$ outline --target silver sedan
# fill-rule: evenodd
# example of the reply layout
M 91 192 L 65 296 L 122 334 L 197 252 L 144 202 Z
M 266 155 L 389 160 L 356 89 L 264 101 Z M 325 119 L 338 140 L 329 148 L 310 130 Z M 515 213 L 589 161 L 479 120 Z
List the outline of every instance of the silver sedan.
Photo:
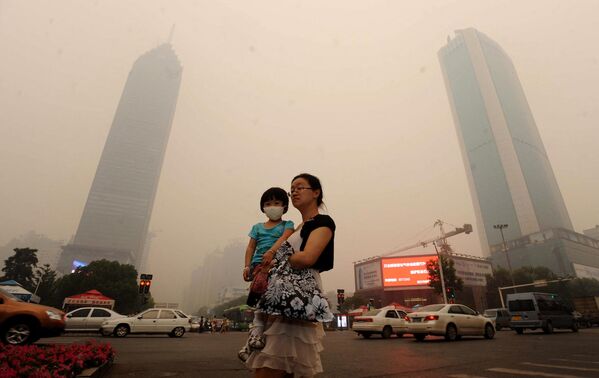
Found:
M 125 316 L 106 308 L 96 307 L 84 307 L 72 311 L 66 314 L 66 324 L 65 331 L 80 332 L 86 331 L 89 332 L 100 332 L 102 324 L 104 321 L 120 318 L 124 318 Z

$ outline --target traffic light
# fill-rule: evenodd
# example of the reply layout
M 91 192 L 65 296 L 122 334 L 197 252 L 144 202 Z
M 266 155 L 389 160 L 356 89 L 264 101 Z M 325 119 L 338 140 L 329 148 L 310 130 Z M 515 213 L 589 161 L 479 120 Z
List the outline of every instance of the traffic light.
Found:
M 151 279 L 152 281 L 153 275 L 151 274 L 141 274 L 140 276 L 139 291 L 140 294 L 145 294 L 149 293 L 151 284 Z
M 451 300 L 454 300 L 456 296 L 455 289 L 452 287 L 447 287 L 446 290 L 447 298 Z
M 140 294 L 147 293 L 149 289 L 149 281 L 147 280 L 140 280 L 139 287 L 139 292 Z
M 342 305 L 344 302 L 344 289 L 337 289 L 337 301 L 338 305 Z

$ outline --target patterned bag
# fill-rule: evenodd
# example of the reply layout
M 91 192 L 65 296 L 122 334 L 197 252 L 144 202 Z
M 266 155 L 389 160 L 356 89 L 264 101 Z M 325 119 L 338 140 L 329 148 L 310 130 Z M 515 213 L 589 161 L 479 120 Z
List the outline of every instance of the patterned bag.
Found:
M 250 292 L 246 303 L 250 306 L 255 306 L 267 288 L 269 276 L 269 266 L 263 262 L 255 267 L 252 273 L 252 281 L 250 285 Z
M 274 315 L 281 315 L 287 318 L 316 322 L 328 322 L 335 318 L 329 308 L 329 304 L 320 291 L 317 281 L 311 269 L 295 269 L 290 266 L 288 259 L 294 252 L 289 242 L 284 242 L 275 254 L 276 265 L 270 272 L 267 288 L 258 305 L 261 310 L 267 314 Z

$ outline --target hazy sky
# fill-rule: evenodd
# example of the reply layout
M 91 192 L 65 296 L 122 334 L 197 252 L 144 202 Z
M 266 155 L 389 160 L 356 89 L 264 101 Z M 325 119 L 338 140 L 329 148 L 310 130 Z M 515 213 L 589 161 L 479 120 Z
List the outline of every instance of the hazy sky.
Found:
M 599 223 L 599 105 L 599 1 L 331 1 L 12 1 L 0 0 L 0 246 L 31 229 L 55 239 L 69 239 L 75 233 L 126 78 L 137 56 L 167 41 L 172 25 L 176 24 L 172 44 L 184 68 L 181 90 L 150 227 L 157 235 L 151 247 L 150 265 L 155 276 L 153 291 L 158 301 L 180 301 L 192 269 L 201 264 L 204 255 L 236 239 L 246 240 L 251 225 L 264 219 L 259 209 L 260 194 L 271 185 L 288 188 L 293 175 L 306 171 L 321 177 L 327 206 L 337 224 L 335 269 L 323 275 L 325 289 L 344 288 L 354 291 L 352 261 L 380 254 L 437 234 L 432 225 L 437 217 L 451 224 L 475 223 L 474 213 L 452 117 L 436 53 L 455 29 L 475 27 L 499 43 L 513 59 L 577 232 Z M 475 233 L 449 239 L 457 252 L 480 255 L 479 241 Z M 291 208 L 287 216 L 298 223 L 300 214 Z

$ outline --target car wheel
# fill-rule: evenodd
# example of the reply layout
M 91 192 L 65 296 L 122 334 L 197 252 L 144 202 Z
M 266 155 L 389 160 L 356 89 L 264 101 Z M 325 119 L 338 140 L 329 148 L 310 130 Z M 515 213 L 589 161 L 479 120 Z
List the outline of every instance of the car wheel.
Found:
M 543 332 L 547 334 L 552 334 L 553 332 L 553 326 L 551 322 L 552 321 L 547 321 L 546 325 L 547 326 L 543 327 Z
M 171 331 L 172 337 L 176 337 L 178 338 L 182 337 L 185 333 L 185 329 L 182 327 L 177 327 L 172 332 Z
M 387 339 L 391 336 L 392 332 L 392 331 L 391 327 L 387 326 L 385 326 L 382 331 L 381 335 L 383 339 Z
M 114 335 L 117 337 L 126 337 L 130 331 L 128 326 L 123 324 L 119 325 L 114 329 Z
M 485 328 L 484 337 L 487 339 L 493 339 L 495 334 L 495 330 L 491 324 L 486 324 Z
M 414 334 L 414 338 L 418 341 L 423 341 L 425 339 L 426 335 L 427 334 L 423 334 L 419 333 L 420 334 Z
M 31 321 L 23 320 L 13 320 L 8 323 L 4 328 L 2 332 L 2 341 L 8 344 L 13 345 L 23 345 L 31 343 L 37 340 L 37 330 L 35 325 Z
M 371 333 L 362 333 L 361 336 L 365 339 L 369 339 L 371 337 Z
M 522 335 L 524 331 L 524 329 L 522 328 L 514 328 L 514 330 L 515 330 L 517 334 Z
M 458 335 L 456 326 L 452 324 L 449 324 L 446 329 L 445 338 L 448 341 L 453 341 L 457 340 Z
M 577 322 L 573 322 L 572 328 L 571 328 L 573 332 L 578 332 L 579 329 L 578 324 Z

